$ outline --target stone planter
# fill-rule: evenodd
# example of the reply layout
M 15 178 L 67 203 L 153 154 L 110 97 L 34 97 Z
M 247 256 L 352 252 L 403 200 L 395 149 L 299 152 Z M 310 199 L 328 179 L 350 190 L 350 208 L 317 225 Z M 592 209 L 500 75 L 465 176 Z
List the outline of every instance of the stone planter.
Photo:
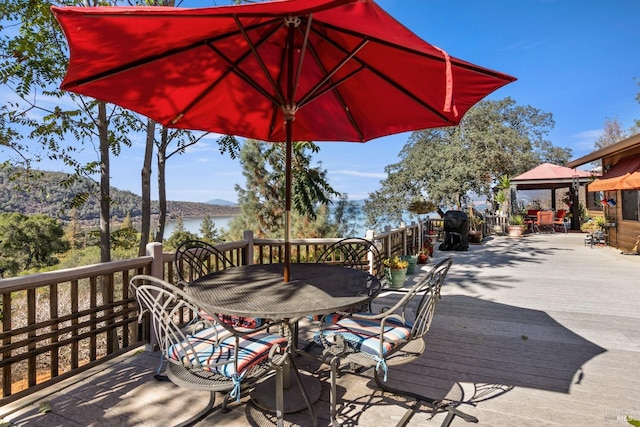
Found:
M 407 272 L 407 268 L 401 269 L 395 269 L 385 268 L 385 275 L 389 284 L 389 288 L 394 289 L 399 289 L 404 287 L 404 283 L 406 279 Z

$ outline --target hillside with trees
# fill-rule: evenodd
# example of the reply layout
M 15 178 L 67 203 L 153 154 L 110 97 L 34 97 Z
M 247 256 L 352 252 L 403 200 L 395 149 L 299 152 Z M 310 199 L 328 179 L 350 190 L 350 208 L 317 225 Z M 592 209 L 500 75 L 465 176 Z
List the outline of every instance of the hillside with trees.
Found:
M 19 213 L 27 215 L 42 214 L 65 221 L 70 221 L 73 215 L 80 223 L 94 224 L 98 221 L 100 213 L 100 205 L 95 181 L 71 179 L 69 174 L 58 172 L 32 171 L 28 174 L 23 170 L 12 170 L 0 168 L 0 213 Z M 234 205 L 215 205 L 204 203 L 177 201 L 168 201 L 168 219 L 175 219 L 179 217 L 230 216 L 238 214 L 239 208 Z M 122 222 L 128 214 L 135 223 L 141 216 L 141 197 L 131 192 L 111 187 L 111 219 L 115 222 Z M 158 214 L 158 204 L 155 200 L 152 204 L 152 214 Z

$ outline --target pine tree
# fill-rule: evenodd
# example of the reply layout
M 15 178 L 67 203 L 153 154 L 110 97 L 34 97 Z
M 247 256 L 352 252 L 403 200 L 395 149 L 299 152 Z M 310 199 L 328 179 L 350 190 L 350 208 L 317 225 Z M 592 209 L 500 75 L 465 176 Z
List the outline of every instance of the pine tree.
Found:
M 219 233 L 214 223 L 209 215 L 205 215 L 201 223 L 199 231 L 201 236 L 202 240 L 212 244 L 222 243 L 222 239 L 220 238 Z

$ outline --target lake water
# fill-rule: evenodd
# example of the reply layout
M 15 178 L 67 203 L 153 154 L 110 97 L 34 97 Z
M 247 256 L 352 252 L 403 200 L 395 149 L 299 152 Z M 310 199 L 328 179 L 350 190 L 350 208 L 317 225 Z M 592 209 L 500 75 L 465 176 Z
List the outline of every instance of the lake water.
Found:
M 201 217 L 195 217 L 193 218 L 183 218 L 183 224 L 186 231 L 196 234 L 200 235 L 200 229 L 203 218 Z M 226 229 L 229 223 L 233 218 L 233 216 L 226 217 L 211 217 L 211 219 L 219 233 Z M 177 224 L 177 221 L 170 221 L 166 223 L 164 235 L 166 238 L 170 237 Z
M 194 217 L 192 218 L 183 218 L 183 223 L 185 230 L 196 234 L 200 235 L 200 229 L 203 218 L 201 217 Z M 211 218 L 214 223 L 217 230 L 220 234 L 224 229 L 226 232 L 228 224 L 233 218 L 233 216 L 227 217 L 213 217 Z M 356 236 L 364 238 L 366 230 L 364 226 L 364 217 L 360 216 L 358 221 L 358 225 L 356 228 Z M 166 238 L 170 237 L 177 224 L 176 221 L 168 221 L 165 227 L 164 237 Z

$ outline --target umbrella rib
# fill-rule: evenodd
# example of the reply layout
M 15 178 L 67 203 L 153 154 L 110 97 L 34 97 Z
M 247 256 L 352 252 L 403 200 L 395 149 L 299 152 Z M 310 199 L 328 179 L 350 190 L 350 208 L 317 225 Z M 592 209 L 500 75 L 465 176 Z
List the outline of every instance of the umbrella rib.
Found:
M 313 19 L 313 14 L 311 13 L 308 17 L 306 24 L 303 41 L 300 52 L 300 57 L 298 61 L 298 65 L 295 76 L 293 84 L 294 91 L 298 86 L 299 80 L 302 73 L 302 66 L 304 61 L 304 57 L 307 49 L 309 39 L 310 29 Z M 295 100 L 295 93 L 291 98 Z
M 278 101 L 246 75 L 238 66 L 238 64 L 245 60 L 251 53 L 250 51 L 245 52 L 245 54 L 241 55 L 235 63 L 221 51 L 212 44 L 212 42 L 207 42 L 207 46 L 212 50 L 229 65 L 229 68 L 224 72 L 211 84 L 195 98 L 179 113 L 172 119 L 171 123 L 175 124 L 196 105 L 201 100 L 223 80 L 229 73 L 233 72 L 259 92 L 267 99 L 268 99 L 274 104 L 279 105 Z M 278 29 L 275 27 L 271 34 L 272 34 Z M 265 41 L 268 37 L 259 42 L 261 43 Z
M 309 103 L 330 91 L 334 91 L 334 94 L 342 106 L 344 112 L 355 130 L 358 134 L 361 140 L 364 140 L 364 135 L 361 128 L 358 124 L 355 118 L 347 106 L 341 94 L 337 89 L 341 84 L 355 75 L 365 68 L 361 65 L 360 67 L 340 80 L 334 83 L 323 90 L 316 93 L 313 97 L 306 100 L 307 101 L 301 100 L 300 107 Z M 317 52 L 311 46 L 310 51 L 314 57 L 319 67 L 327 74 L 327 72 L 319 58 Z
M 257 61 L 263 72 L 277 95 L 280 99 L 280 105 L 284 105 L 284 93 L 281 92 L 280 89 L 269 72 L 268 71 L 266 66 L 260 55 L 258 54 L 256 46 L 252 41 L 245 30 L 237 16 L 234 16 L 234 20 L 235 22 L 249 46 L 254 57 Z M 268 35 L 261 40 L 259 44 L 267 40 L 279 27 L 275 27 L 271 34 Z
M 329 29 L 356 37 L 366 37 L 373 42 L 395 49 L 402 50 L 409 53 L 415 54 L 422 57 L 439 61 L 445 63 L 446 59 L 438 55 L 428 53 L 390 42 L 390 41 L 371 36 L 366 34 L 330 24 L 323 22 L 316 21 L 315 25 Z M 460 62 L 455 58 L 451 58 L 451 63 L 457 66 L 483 75 L 505 80 L 512 81 L 516 79 L 503 73 L 485 68 L 477 65 L 465 62 Z M 441 50 L 434 46 L 422 40 L 426 44 L 436 49 Z M 317 32 L 319 30 L 313 29 Z
M 406 95 L 408 97 L 432 112 L 446 122 L 453 123 L 448 117 L 441 113 L 439 109 L 433 107 L 421 99 L 417 97 L 412 93 L 396 82 L 360 58 L 356 54 L 353 59 L 395 88 Z M 320 32 L 316 29 L 313 31 L 321 38 L 329 43 L 337 49 L 348 55 L 348 52 L 344 48 Z M 361 36 L 368 37 L 361 34 L 359 35 Z M 356 36 L 358 33 L 354 33 Z
M 365 39 L 355 48 L 350 52 L 345 52 L 347 54 L 340 63 L 339 63 L 330 71 L 328 73 L 324 70 L 326 74 L 324 78 L 313 87 L 299 102 L 300 106 L 308 103 L 310 98 L 316 99 L 318 96 L 314 96 L 315 92 L 327 83 L 331 78 L 337 72 L 363 48 L 369 41 Z M 335 83 L 334 85 L 330 85 L 329 89 L 333 89 L 336 85 Z M 317 59 L 319 63 L 319 58 L 317 58 Z M 343 79 L 341 82 L 345 80 Z
M 120 65 L 85 78 L 75 80 L 63 83 L 60 88 L 67 90 L 72 87 L 78 87 L 86 84 L 91 83 L 137 68 L 174 55 L 178 54 L 203 46 L 211 46 L 212 43 L 229 37 L 234 35 L 234 33 L 226 33 L 219 36 L 196 41 L 188 45 L 171 49 L 124 64 Z M 271 20 L 251 26 L 248 30 L 253 30 L 273 23 L 276 20 Z

